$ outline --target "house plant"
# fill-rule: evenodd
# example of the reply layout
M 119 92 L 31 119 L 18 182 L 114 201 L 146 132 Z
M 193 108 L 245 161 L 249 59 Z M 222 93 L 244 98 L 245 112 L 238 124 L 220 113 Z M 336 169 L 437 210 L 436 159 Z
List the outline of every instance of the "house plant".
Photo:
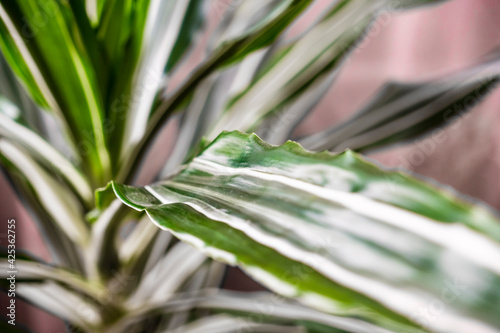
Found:
M 36 104 L 16 112 L 11 101 L 3 100 L 1 156 L 4 168 L 38 217 L 56 257 L 55 266 L 37 263 L 34 258 L 16 258 L 18 294 L 71 322 L 78 329 L 97 332 L 193 330 L 214 327 L 219 331 L 258 331 L 304 329 L 315 331 L 466 331 L 499 327 L 495 313 L 498 265 L 490 259 L 497 253 L 498 226 L 496 217 L 483 207 L 473 204 L 446 191 L 399 173 L 385 171 L 349 151 L 341 154 L 311 153 L 291 142 L 273 148 L 254 135 L 222 130 L 255 131 L 267 140 L 281 145 L 333 81 L 338 67 L 378 13 L 437 1 L 350 1 L 332 1 L 332 6 L 303 36 L 282 45 L 280 35 L 312 1 L 243 2 L 234 6 L 209 45 L 207 57 L 178 88 L 164 95 L 170 73 L 180 65 L 203 21 L 203 1 L 60 2 L 54 1 L 1 2 L 2 53 Z M 495 58 L 455 75 L 419 85 L 389 84 L 353 119 L 335 128 L 298 141 L 310 149 L 371 149 L 426 132 L 465 110 L 469 100 L 477 101 L 497 83 Z M 130 187 L 152 142 L 165 122 L 181 113 L 179 140 L 158 179 L 162 182 L 146 187 Z M 224 268 L 188 246 L 173 239 L 172 234 L 219 260 L 237 265 L 275 292 L 300 300 L 311 308 L 269 294 L 243 297 L 216 289 Z M 52 138 L 37 123 L 38 107 L 50 112 L 66 145 L 56 149 L 40 137 Z M 437 321 L 414 312 L 442 300 L 451 283 L 462 294 L 448 303 Z M 277 127 L 271 116 L 279 110 L 287 116 L 286 126 Z M 471 271 L 488 283 L 472 285 Z M 158 231 L 143 211 L 170 233 Z M 457 241 L 474 245 L 475 252 L 465 251 Z M 467 288 L 460 289 L 461 280 L 471 278 Z M 130 210 L 117 197 L 138 211 Z M 392 237 L 403 241 L 386 243 Z M 63 306 L 68 299 L 74 307 Z

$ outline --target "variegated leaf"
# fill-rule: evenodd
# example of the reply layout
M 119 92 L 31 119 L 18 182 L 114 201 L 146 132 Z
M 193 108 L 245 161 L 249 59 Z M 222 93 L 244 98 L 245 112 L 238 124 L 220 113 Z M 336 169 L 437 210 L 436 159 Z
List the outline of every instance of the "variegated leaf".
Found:
M 308 152 L 295 143 L 290 142 L 278 147 L 268 145 L 254 135 L 233 132 L 222 134 L 178 173 L 166 181 L 144 187 L 136 187 L 114 184 L 114 190 L 124 203 L 138 210 L 145 210 L 155 223 L 214 258 L 241 267 L 253 277 L 278 293 L 296 298 L 309 305 L 334 314 L 358 317 L 395 331 L 419 332 L 425 330 L 440 332 L 497 332 L 500 324 L 496 311 L 500 303 L 500 265 L 497 259 L 500 255 L 500 222 L 487 208 L 470 203 L 450 192 L 397 172 L 385 171 L 349 151 L 337 155 Z M 444 304 L 438 316 L 426 317 L 426 312 L 436 302 Z
M 314 26 L 292 43 L 282 46 L 280 50 L 274 54 L 266 66 L 241 94 L 231 101 L 223 115 L 209 133 L 208 136 L 211 140 L 223 130 L 231 130 L 254 131 L 265 117 L 290 104 L 304 102 L 296 100 L 303 94 L 312 91 L 314 86 L 320 86 L 324 80 L 329 81 L 333 80 L 331 73 L 335 73 L 342 62 L 359 40 L 363 37 L 366 30 L 380 12 L 402 8 L 435 2 L 437 1 L 416 1 L 412 2 L 387 0 L 352 0 L 348 1 L 334 1 L 331 7 Z M 305 110 L 310 109 L 306 104 Z M 307 104 L 314 105 L 313 101 Z M 290 119 L 291 124 L 295 121 Z
M 313 150 L 321 150 L 325 149 L 339 151 L 347 148 L 360 151 L 378 148 L 410 139 L 429 132 L 437 127 L 443 127 L 451 123 L 457 118 L 461 117 L 478 103 L 495 88 L 499 80 L 500 70 L 500 55 L 497 51 L 493 57 L 477 65 L 438 79 L 417 83 L 407 83 L 391 82 L 383 86 L 373 99 L 356 114 L 346 121 L 324 131 L 302 138 L 299 142 L 307 148 Z
M 0 160 L 2 164 L 10 173 L 19 175 L 24 181 L 25 186 L 27 186 L 26 191 L 30 192 L 37 198 L 37 202 L 54 223 L 53 228 L 59 228 L 63 232 L 75 243 L 82 246 L 86 244 L 89 238 L 89 229 L 83 217 L 83 207 L 74 194 L 65 185 L 60 183 L 48 172 L 43 168 L 21 147 L 4 139 L 0 138 Z
M 101 86 L 98 76 L 94 54 L 87 43 L 92 36 L 80 29 L 87 23 L 73 13 L 74 2 L 68 3 L 60 1 L 44 1 L 29 0 L 21 2 L 0 1 L 0 47 L 9 64 L 28 89 L 35 100 L 41 105 L 62 116 L 65 120 L 71 132 L 73 143 L 82 159 L 84 169 L 90 176 L 94 184 L 102 184 L 109 180 L 111 164 L 106 146 L 106 139 L 103 126 L 104 108 Z M 41 17 L 44 23 L 40 24 Z
M 133 140 L 135 144 L 130 151 L 126 151 L 126 156 L 116 178 L 120 181 L 129 180 L 135 176 L 134 170 L 138 167 L 150 143 L 168 118 L 193 94 L 195 88 L 212 73 L 224 67 L 240 61 L 253 52 L 271 45 L 280 35 L 310 4 L 312 0 L 286 0 L 275 10 L 256 26 L 237 37 L 223 43 L 214 51 L 205 60 L 192 74 L 181 87 L 180 87 L 170 96 L 163 98 L 147 122 L 147 128 L 142 128 L 144 119 L 139 120 L 137 133 L 141 132 L 144 136 L 135 136 Z
M 116 126 L 119 131 L 123 126 L 123 132 L 117 131 L 113 134 L 117 136 L 116 140 L 121 140 L 121 144 L 113 142 L 116 147 L 120 147 L 120 159 L 126 160 L 131 148 L 136 146 L 145 134 L 149 118 L 154 110 L 153 106 L 157 95 L 165 84 L 164 71 L 173 67 L 188 48 L 193 31 L 200 27 L 199 20 L 190 21 L 193 15 L 199 16 L 199 12 L 203 8 L 205 1 L 198 0 L 180 1 L 166 1 L 154 0 L 149 3 L 145 20 L 142 40 L 139 46 L 141 52 L 137 61 L 137 66 L 134 71 L 130 88 L 130 95 L 125 97 L 126 113 L 118 112 L 114 119 L 118 122 Z
M 36 133 L 7 116 L 6 113 L 20 113 L 16 106 L 4 99 L 0 97 L 0 137 L 23 146 L 38 162 L 62 178 L 67 182 L 81 200 L 90 208 L 93 204 L 93 194 L 90 185 L 82 172 L 52 146 Z

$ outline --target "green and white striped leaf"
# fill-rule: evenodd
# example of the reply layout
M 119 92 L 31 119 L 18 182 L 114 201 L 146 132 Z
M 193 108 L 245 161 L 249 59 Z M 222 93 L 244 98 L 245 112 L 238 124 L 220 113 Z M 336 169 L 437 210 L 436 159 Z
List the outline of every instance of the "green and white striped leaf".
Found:
M 45 243 L 51 257 L 51 262 L 56 265 L 64 267 L 74 272 L 85 273 L 82 257 L 82 251 L 67 235 L 57 224 L 47 212 L 42 203 L 38 198 L 36 192 L 32 191 L 30 183 L 24 176 L 15 169 L 6 164 L 4 159 L 0 164 L 2 164 L 1 171 L 10 183 L 22 205 L 31 216 Z
M 7 116 L 10 113 L 18 114 L 20 112 L 15 105 L 0 97 L 0 137 L 17 144 L 21 145 L 42 165 L 64 179 L 64 180 L 85 204 L 90 208 L 93 204 L 93 194 L 90 186 L 87 180 L 79 169 L 77 168 L 51 145 L 36 133 Z
M 120 159 L 124 159 L 129 152 L 144 136 L 157 94 L 165 83 L 164 72 L 171 58 L 169 69 L 175 65 L 179 58 L 189 47 L 193 28 L 200 27 L 199 22 L 195 18 L 191 23 L 192 15 L 199 15 L 200 7 L 205 2 L 200 0 L 180 1 L 170 1 L 152 0 L 149 5 L 142 39 L 141 52 L 135 72 L 130 93 L 129 111 L 124 119 L 124 130 L 122 139 Z
M 17 174 L 24 179 L 26 186 L 30 186 L 25 190 L 31 192 L 36 197 L 39 204 L 45 212 L 55 224 L 53 227 L 58 228 L 63 232 L 76 244 L 83 245 L 88 241 L 89 235 L 89 231 L 88 227 L 83 219 L 83 208 L 75 195 L 66 187 L 55 179 L 50 173 L 45 170 L 22 148 L 16 144 L 0 138 L 0 160 L 5 168 L 11 173 Z
M 110 66 L 115 66 L 119 64 L 124 56 L 123 52 L 126 48 L 126 44 L 130 39 L 131 35 L 134 31 L 133 26 L 131 23 L 135 15 L 140 15 L 142 12 L 135 7 L 134 1 L 130 0 L 124 0 L 120 1 L 116 0 L 108 0 L 106 6 L 106 7 L 96 33 L 96 39 L 101 43 L 107 57 Z M 137 9 L 137 13 L 133 11 Z
M 8 261 L 7 255 L 2 254 L 2 258 L 0 260 L 0 266 L 1 270 L 0 275 L 3 284 L 7 280 L 5 279 L 10 277 L 11 271 L 15 271 L 16 282 L 36 282 L 51 281 L 56 282 L 75 291 L 83 293 L 88 297 L 92 297 L 97 300 L 101 299 L 103 295 L 102 291 L 103 289 L 86 281 L 79 275 L 73 273 L 61 268 L 50 266 L 44 263 L 16 256 L 14 269 L 10 268 L 11 265 Z
M 371 333 L 387 333 L 388 331 L 374 325 L 355 318 L 340 317 L 334 316 L 309 308 L 303 306 L 278 295 L 265 292 L 246 293 L 223 290 L 214 290 L 213 292 L 201 297 L 200 301 L 196 302 L 196 307 L 210 309 L 216 312 L 225 312 L 245 318 L 249 318 L 259 322 L 293 324 L 307 328 L 307 332 L 328 332 L 343 333 L 348 332 Z M 247 327 L 246 323 L 240 321 L 238 328 L 244 332 Z
M 111 75 L 110 85 L 107 92 L 106 113 L 107 119 L 111 125 L 109 129 L 109 142 L 112 158 L 116 159 L 119 154 L 119 147 L 125 120 L 134 102 L 131 98 L 132 91 L 140 59 L 145 51 L 141 48 L 145 41 L 145 29 L 150 1 L 124 1 L 110 0 L 104 14 L 104 18 L 97 32 L 97 37 L 108 58 Z
M 337 125 L 330 129 L 314 134 L 299 141 L 304 147 L 313 150 L 327 150 L 341 151 L 347 148 L 362 151 L 376 148 L 409 139 L 428 132 L 437 127 L 447 125 L 457 118 L 462 116 L 484 98 L 498 84 L 500 69 L 499 55 L 497 51 L 494 58 L 483 63 L 454 74 L 435 80 L 418 83 L 408 84 L 393 82 L 386 84 L 365 107 L 348 120 Z
M 251 332 L 283 333 L 303 333 L 307 332 L 303 327 L 279 325 L 275 324 L 269 324 L 250 320 L 252 319 L 239 318 L 221 314 L 202 318 L 182 326 L 176 329 L 164 331 L 164 333 L 218 333 L 222 332 L 229 333 L 236 333 L 242 331 L 250 333 Z
M 228 102 L 229 98 L 241 92 L 251 81 L 257 73 L 264 59 L 270 52 L 271 46 L 248 55 L 228 70 L 213 74 L 202 82 L 196 89 L 190 103 L 182 114 L 180 119 L 179 134 L 174 149 L 170 155 L 158 179 L 163 179 L 173 171 L 189 157 L 193 149 L 210 128 L 220 115 L 224 105 Z M 270 15 L 283 4 L 279 1 L 235 1 L 229 5 L 230 9 L 226 11 L 226 15 L 217 30 L 207 48 L 207 52 L 212 52 L 224 42 L 253 28 L 262 20 L 263 13 Z
M 95 60 L 87 48 L 87 35 L 80 30 L 80 21 L 76 19 L 69 4 L 58 1 L 42 2 L 33 0 L 18 2 L 0 1 L 0 46 L 5 57 L 15 73 L 19 76 L 34 98 L 39 104 L 61 115 L 67 123 L 80 156 L 84 162 L 84 170 L 92 176 L 92 181 L 101 185 L 109 179 L 110 164 L 103 125 L 103 103 L 98 76 L 94 68 Z
M 161 304 L 169 299 L 177 290 L 206 260 L 206 256 L 183 243 L 176 243 L 158 263 L 155 267 L 144 276 L 135 292 L 128 300 L 128 307 L 133 308 L 141 308 L 146 301 L 155 304 Z
M 470 203 L 447 191 L 400 173 L 384 171 L 349 151 L 336 155 L 308 152 L 292 141 L 278 147 L 268 145 L 254 135 L 232 132 L 222 134 L 178 173 L 168 180 L 145 187 L 136 187 L 114 184 L 114 190 L 124 203 L 138 210 L 145 210 L 155 223 L 214 258 L 243 268 L 248 274 L 280 294 L 296 298 L 309 305 L 334 314 L 358 317 L 391 330 L 414 332 L 425 330 L 440 332 L 499 331 L 500 323 L 496 311 L 500 303 L 500 263 L 496 259 L 500 254 L 500 221 L 484 207 Z M 427 310 L 437 301 L 445 304 L 438 316 L 426 318 Z
M 204 25 L 207 2 L 200 0 L 190 1 L 177 36 L 174 46 L 170 54 L 165 70 L 166 73 L 169 73 L 182 62 L 182 58 L 187 58 L 187 54 Z
M 262 120 L 269 114 L 283 108 L 288 104 L 293 103 L 302 94 L 319 85 L 326 79 L 332 80 L 330 73 L 335 71 L 348 54 L 354 45 L 363 37 L 364 33 L 379 12 L 393 8 L 396 2 L 391 0 L 350 0 L 348 1 L 335 1 L 331 7 L 317 24 L 311 28 L 297 40 L 281 48 L 270 60 L 268 65 L 246 89 L 229 104 L 226 111 L 208 135 L 211 140 L 223 130 L 231 130 L 254 131 Z M 415 1 L 412 5 L 420 5 L 422 1 Z M 403 8 L 408 4 L 399 2 Z
M 142 131 L 144 135 L 131 151 L 128 151 L 116 178 L 120 181 L 127 181 L 133 178 L 135 170 L 140 163 L 153 139 L 169 117 L 192 95 L 198 85 L 211 74 L 222 68 L 241 61 L 248 55 L 253 52 L 271 45 L 281 34 L 310 4 L 313 0 L 286 0 L 275 10 L 258 24 L 244 34 L 223 43 L 214 51 L 209 56 L 173 94 L 164 98 L 158 104 L 150 118 L 145 129 L 139 129 L 137 133 Z M 138 126 L 142 127 L 142 122 L 138 122 Z
M 108 6 L 110 1 L 106 0 L 85 0 L 85 8 L 87 16 L 92 25 L 93 26 L 97 26 L 100 22 L 103 11 L 106 5 L 107 6 Z
M 77 326 L 89 332 L 96 331 L 98 327 L 102 324 L 103 318 L 101 317 L 100 306 L 95 304 L 88 298 L 83 297 L 76 293 L 70 291 L 56 283 L 48 281 L 43 283 L 18 283 L 16 286 L 16 295 L 26 300 L 30 303 L 38 307 L 42 308 L 56 316 L 68 321 Z
M 46 134 L 44 126 L 40 118 L 39 109 L 33 101 L 29 97 L 22 86 L 16 78 L 15 75 L 10 68 L 2 54 L 0 54 L 0 95 L 5 97 L 19 107 L 22 111 L 12 109 L 14 114 L 8 114 L 8 115 L 39 134 Z
M 177 314 L 196 310 L 209 310 L 213 313 L 224 313 L 239 317 L 238 324 L 231 328 L 238 332 L 244 332 L 252 326 L 252 322 L 245 322 L 246 318 L 260 323 L 290 325 L 301 326 L 307 328 L 307 332 L 315 332 L 344 333 L 348 332 L 371 333 L 389 333 L 389 331 L 358 319 L 331 315 L 309 308 L 278 295 L 265 292 L 248 293 L 216 289 L 200 289 L 177 293 L 164 302 L 158 303 L 147 302 L 141 307 L 133 311 L 133 315 L 123 318 L 109 329 L 110 333 L 121 332 L 126 328 L 146 317 L 159 314 L 176 316 Z

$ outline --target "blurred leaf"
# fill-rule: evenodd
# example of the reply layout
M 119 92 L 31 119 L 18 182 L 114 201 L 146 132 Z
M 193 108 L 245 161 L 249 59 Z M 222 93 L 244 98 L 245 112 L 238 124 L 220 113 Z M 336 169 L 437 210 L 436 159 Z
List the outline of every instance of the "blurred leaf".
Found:
M 330 150 L 341 151 L 347 148 L 362 151 L 381 147 L 416 137 L 429 132 L 437 127 L 444 127 L 457 118 L 461 117 L 483 99 L 498 84 L 500 69 L 500 58 L 497 52 L 494 59 L 490 59 L 486 62 L 436 80 L 410 84 L 395 82 L 388 83 L 381 88 L 372 100 L 352 117 L 334 127 L 302 139 L 298 141 L 310 150 Z
M 291 137 L 294 130 L 310 112 L 312 112 L 328 91 L 337 76 L 337 72 L 333 71 L 327 75 L 324 79 L 314 83 L 310 86 L 308 90 L 303 93 L 288 105 L 283 106 L 264 118 L 263 122 L 258 127 L 256 133 L 266 141 L 272 144 L 281 144 Z
M 136 187 L 114 184 L 114 190 L 124 203 L 138 210 L 145 210 L 155 223 L 215 259 L 241 267 L 250 275 L 274 291 L 289 297 L 295 297 L 309 305 L 334 314 L 359 317 L 392 330 L 420 331 L 419 325 L 430 331 L 451 330 L 455 332 L 490 330 L 500 326 L 495 309 L 500 305 L 500 267 L 496 259 L 500 254 L 500 222 L 488 210 L 456 197 L 451 193 L 434 187 L 403 174 L 383 171 L 350 151 L 337 155 L 307 152 L 291 141 L 280 147 L 269 146 L 254 135 L 232 132 L 222 134 L 200 155 L 195 158 L 178 174 L 166 181 L 144 187 Z M 461 291 L 434 321 L 415 314 L 422 308 L 427 308 L 451 283 Z
M 171 173 L 190 156 L 200 140 L 212 126 L 220 114 L 229 97 L 239 92 L 250 83 L 264 59 L 270 52 L 271 46 L 250 54 L 228 70 L 213 74 L 202 82 L 196 89 L 190 102 L 181 116 L 177 140 L 173 150 L 168 159 L 159 177 L 163 179 Z M 261 21 L 263 16 L 269 15 L 281 5 L 281 1 L 235 1 L 229 5 L 229 9 L 226 10 L 227 14 L 219 25 L 217 30 L 208 46 L 208 52 L 212 52 L 216 46 L 229 39 L 233 36 L 237 36 L 252 28 Z
M 79 40 L 75 43 L 80 44 L 80 53 L 87 55 L 90 62 L 89 66 L 93 69 L 98 87 L 96 87 L 103 99 L 105 96 L 109 82 L 109 72 L 110 62 L 115 59 L 107 59 L 99 42 L 95 31 L 85 12 L 84 3 L 80 0 L 67 2 L 72 12 L 72 18 L 74 21 L 75 26 L 70 28 L 78 31 L 77 37 Z
M 269 46 L 310 4 L 312 0 L 284 0 L 282 5 L 257 26 L 242 35 L 223 43 L 199 66 L 180 88 L 175 91 L 172 96 L 167 96 L 155 110 L 145 128 L 142 120 L 137 122 L 134 116 L 129 118 L 129 128 L 137 128 L 137 132 L 142 135 L 134 135 L 126 131 L 129 140 L 133 144 L 128 148 L 123 146 L 123 151 L 127 155 L 122 161 L 122 166 L 116 178 L 121 181 L 130 180 L 134 175 L 134 169 L 138 166 L 150 143 L 172 113 L 193 94 L 196 87 L 213 72 L 232 63 L 242 60 L 249 54 L 258 49 Z
M 139 307 L 148 302 L 155 304 L 161 304 L 169 300 L 188 279 L 191 276 L 196 272 L 207 259 L 205 255 L 185 243 L 179 242 L 173 246 L 163 258 L 156 264 L 154 268 L 145 275 L 141 280 L 138 287 L 128 300 L 128 306 L 131 308 Z
M 38 307 L 42 308 L 56 316 L 68 321 L 74 325 L 87 331 L 96 331 L 98 326 L 102 323 L 100 310 L 100 306 L 92 303 L 92 301 L 57 284 L 51 281 L 42 283 L 18 283 L 16 286 L 16 294 L 30 303 Z
M 202 29 L 206 15 L 204 8 L 206 5 L 206 1 L 202 0 L 194 0 L 190 1 L 177 36 L 174 46 L 170 54 L 165 70 L 168 73 L 174 68 L 187 53 L 200 29 Z
M 217 312 L 225 312 L 242 317 L 245 317 L 258 320 L 259 322 L 293 324 L 307 328 L 307 332 L 321 332 L 338 333 L 343 332 L 376 333 L 387 332 L 386 330 L 369 323 L 364 322 L 356 318 L 340 317 L 330 315 L 301 305 L 278 295 L 265 292 L 237 292 L 225 290 L 217 290 L 207 295 L 200 301 L 196 305 L 201 308 L 207 308 Z M 243 324 L 239 327 L 243 329 L 247 326 Z
M 147 254 L 152 241 L 154 241 L 159 229 L 150 223 L 148 218 L 144 215 L 138 222 L 134 229 L 120 245 L 118 257 L 124 266 L 131 266 L 133 269 L 135 265 L 139 265 L 139 261 L 147 261 Z
M 17 253 L 14 254 L 15 260 L 14 269 L 8 261 L 7 249 L 4 249 L 0 261 L 0 276 L 4 285 L 8 287 L 9 280 L 5 280 L 10 277 L 12 273 L 8 273 L 14 271 L 16 283 L 20 283 L 27 282 L 32 283 L 36 282 L 51 281 L 56 282 L 75 291 L 83 293 L 87 296 L 97 299 L 101 299 L 103 295 L 101 291 L 102 289 L 95 285 L 91 284 L 86 281 L 79 275 L 58 267 L 54 267 L 38 261 L 21 256 Z
M 224 313 L 237 317 L 239 325 L 231 327 L 236 331 L 246 332 L 247 329 L 252 327 L 252 322 L 245 322 L 245 319 L 253 320 L 265 324 L 294 325 L 307 328 L 307 332 L 316 332 L 343 333 L 348 332 L 371 333 L 388 333 L 390 332 L 372 324 L 364 322 L 357 318 L 352 318 L 330 315 L 304 306 L 280 296 L 265 292 L 239 292 L 216 289 L 203 289 L 175 294 L 169 300 L 159 303 L 150 302 L 133 311 L 133 315 L 124 318 L 116 323 L 114 327 L 115 331 L 132 324 L 154 314 L 174 315 L 187 311 L 206 309 L 217 314 Z
M 92 206 L 93 194 L 90 186 L 80 170 L 76 167 L 53 147 L 42 138 L 29 129 L 10 118 L 5 114 L 10 113 L 20 113 L 16 106 L 12 104 L 8 101 L 0 97 L 0 138 L 4 138 L 11 142 L 21 145 L 29 152 L 31 157 L 35 159 L 39 163 L 64 180 L 87 207 Z
M 106 148 L 103 124 L 103 104 L 97 74 L 93 65 L 93 59 L 86 50 L 86 38 L 78 27 L 79 23 L 68 4 L 58 1 L 42 2 L 33 0 L 18 2 L 0 1 L 0 37 L 0 45 L 7 60 L 29 89 L 37 102 L 53 111 L 62 115 L 71 130 L 79 154 L 84 162 L 85 171 L 91 175 L 93 183 L 102 184 L 109 179 L 110 161 Z
M 37 197 L 37 193 L 32 190 L 30 183 L 17 169 L 6 165 L 5 167 L 2 166 L 1 171 L 10 183 L 24 209 L 26 209 L 38 229 L 48 251 L 54 264 L 65 267 L 75 272 L 84 273 L 84 268 L 81 250 L 66 234 L 57 224 L 46 210 L 44 206 Z M 1 161 L 0 166 L 6 162 Z
M 236 332 L 243 329 L 246 332 L 292 333 L 304 333 L 305 331 L 302 327 L 290 326 L 263 323 L 254 321 L 250 318 L 239 318 L 221 314 L 219 315 L 214 315 L 196 320 L 176 329 L 164 331 L 167 333 L 208 333 L 231 332 Z
M 233 99 L 218 122 L 209 133 L 208 137 L 212 139 L 222 131 L 227 130 L 255 131 L 264 118 L 281 110 L 286 114 L 288 105 L 295 103 L 302 104 L 305 111 L 310 110 L 322 94 L 305 99 L 300 99 L 301 95 L 311 92 L 325 80 L 332 82 L 334 78 L 331 73 L 336 71 L 338 67 L 356 44 L 361 39 L 379 12 L 395 9 L 395 4 L 399 3 L 398 8 L 405 8 L 408 3 L 412 6 L 433 1 L 406 2 L 386 0 L 373 1 L 369 0 L 346 0 L 334 2 L 331 7 L 316 24 L 297 39 L 288 45 L 284 45 L 268 62 L 268 64 L 240 95 Z M 283 120 L 288 123 L 287 128 L 297 122 L 292 118 Z M 296 118 L 300 119 L 307 113 L 303 111 Z
M 33 101 L 29 98 L 21 84 L 16 79 L 15 75 L 9 67 L 5 59 L 1 53 L 0 55 L 0 96 L 3 96 L 12 101 L 14 105 L 17 105 L 19 109 L 15 109 L 9 108 L 14 112 L 10 114 L 10 117 L 21 123 L 39 134 L 45 134 L 45 129 L 40 118 L 40 111 Z
M 197 21 L 191 23 L 190 18 L 203 6 L 204 0 L 176 1 L 170 1 L 152 0 L 148 7 L 146 19 L 144 23 L 143 37 L 140 46 L 141 52 L 139 56 L 130 87 L 126 87 L 130 93 L 125 93 L 126 105 L 126 113 L 121 112 L 119 118 L 114 118 L 119 122 L 114 124 L 117 129 L 114 134 L 113 145 L 120 148 L 120 160 L 126 157 L 130 149 L 143 137 L 157 93 L 164 84 L 164 72 L 170 58 L 180 56 L 172 52 L 182 53 L 186 50 L 190 32 L 193 27 L 187 23 L 197 24 Z M 121 139 L 121 144 L 115 142 Z
M 5 168 L 11 173 L 16 173 L 25 180 L 25 186 L 30 186 L 26 191 L 31 192 L 36 196 L 37 200 L 56 225 L 59 228 L 76 244 L 83 245 L 88 241 L 89 235 L 88 227 L 82 217 L 83 209 L 80 203 L 74 194 L 49 173 L 45 170 L 21 147 L 4 139 L 0 139 L 0 160 Z
M 133 15 L 134 4 L 134 0 L 108 0 L 106 4 L 106 9 L 103 15 L 102 22 L 99 24 L 97 32 L 97 39 L 101 43 L 110 64 L 116 65 L 121 61 L 124 54 L 123 52 L 133 30 L 131 23 Z
M 90 237 L 89 244 L 92 244 L 86 253 L 88 265 L 87 273 L 90 279 L 98 280 L 110 278 L 118 269 L 119 263 L 116 245 L 116 241 L 119 236 L 119 229 L 127 220 L 128 217 L 133 218 L 138 215 L 135 211 L 133 215 L 129 210 L 128 211 L 120 201 L 115 199 L 104 209 L 98 211 L 97 216 L 93 222 Z
M 103 12 L 104 7 L 107 6 L 110 1 L 111 0 L 85 0 L 85 5 L 86 13 L 93 27 L 100 23 L 101 16 Z

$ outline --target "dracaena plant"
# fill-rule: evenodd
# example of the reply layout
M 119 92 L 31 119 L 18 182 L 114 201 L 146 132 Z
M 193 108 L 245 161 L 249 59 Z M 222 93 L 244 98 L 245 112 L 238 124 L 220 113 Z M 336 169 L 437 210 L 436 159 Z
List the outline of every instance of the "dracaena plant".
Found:
M 500 332 L 500 221 L 488 208 L 446 189 L 400 172 L 386 170 L 364 159 L 359 153 L 421 135 L 461 115 L 491 90 L 498 79 L 498 56 L 490 56 L 463 71 L 422 83 L 388 82 L 373 99 L 349 120 L 308 137 L 295 137 L 294 130 L 324 95 L 338 74 L 339 67 L 379 14 L 442 1 L 422 0 L 330 0 L 330 6 L 298 38 L 285 39 L 286 29 L 313 4 L 311 0 L 233 1 L 204 49 L 204 59 L 174 88 L 170 78 L 181 69 L 205 27 L 208 6 L 220 6 L 219 1 L 197 0 L 18 0 L 0 0 L 1 93 L 0 108 L 0 160 L 4 171 L 40 229 L 53 258 L 49 264 L 27 254 L 15 257 L 17 296 L 64 319 L 78 332 Z M 177 128 L 173 150 L 150 186 L 133 186 L 161 129 L 171 120 Z M 254 293 L 237 293 L 219 289 L 226 264 L 238 266 L 270 291 Z M 3 250 L 0 273 L 5 275 L 12 260 Z M 10 331 L 17 327 L 5 323 L 1 330 Z

